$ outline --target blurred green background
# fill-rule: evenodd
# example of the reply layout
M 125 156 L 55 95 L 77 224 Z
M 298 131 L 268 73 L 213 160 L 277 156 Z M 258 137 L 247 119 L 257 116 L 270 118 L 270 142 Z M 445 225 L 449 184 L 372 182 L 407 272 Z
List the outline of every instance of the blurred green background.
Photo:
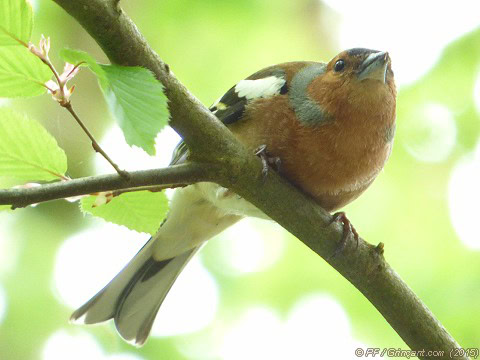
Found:
M 369 47 L 390 51 L 399 91 L 395 147 L 388 164 L 371 188 L 345 210 L 362 237 L 372 243 L 385 242 L 385 258 L 463 347 L 480 347 L 480 235 L 478 230 L 480 193 L 480 24 L 475 2 L 391 1 L 388 8 L 381 1 L 259 0 L 228 1 L 212 0 L 141 0 L 120 2 L 148 40 L 184 84 L 207 106 L 237 81 L 267 65 L 292 60 L 326 61 L 348 47 Z M 108 359 L 112 360 L 169 359 L 354 359 L 355 347 L 408 348 L 365 298 L 321 259 L 274 223 L 248 220 L 210 242 L 179 278 L 157 319 L 152 338 L 139 350 L 121 341 L 111 324 L 85 328 L 67 323 L 71 312 L 103 286 L 131 257 L 147 237 L 81 214 L 75 204 L 60 201 L 0 215 L 0 360 Z M 158 158 L 151 160 L 139 150 L 129 151 L 109 115 L 95 79 L 84 70 L 77 78 L 73 104 L 111 156 L 126 169 L 165 165 L 177 138 L 171 129 L 158 136 Z M 68 115 L 46 95 L 32 99 L 6 103 L 40 121 L 54 135 L 69 157 L 69 174 L 73 178 L 111 170 L 95 156 L 86 137 Z M 56 54 L 64 46 L 86 50 L 102 62 L 107 62 L 100 49 L 78 24 L 50 0 L 35 1 L 35 42 L 42 33 L 51 37 L 53 61 L 62 66 Z

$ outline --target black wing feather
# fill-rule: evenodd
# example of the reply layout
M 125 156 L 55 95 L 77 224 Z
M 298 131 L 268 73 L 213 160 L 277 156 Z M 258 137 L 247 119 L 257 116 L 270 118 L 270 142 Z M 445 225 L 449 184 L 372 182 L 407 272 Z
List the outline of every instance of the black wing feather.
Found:
M 213 105 L 209 109 L 221 122 L 227 126 L 236 122 L 241 119 L 245 111 L 248 102 L 245 97 L 239 97 L 237 92 L 235 90 L 235 86 L 233 86 Z M 255 80 L 273 76 L 285 78 L 285 73 L 283 69 L 273 66 L 259 71 L 246 78 L 248 80 Z M 170 165 L 182 163 L 186 161 L 188 157 L 188 149 L 186 145 L 182 140 L 177 146 L 174 151 Z M 285 94 L 289 91 L 287 81 L 280 90 L 280 94 Z

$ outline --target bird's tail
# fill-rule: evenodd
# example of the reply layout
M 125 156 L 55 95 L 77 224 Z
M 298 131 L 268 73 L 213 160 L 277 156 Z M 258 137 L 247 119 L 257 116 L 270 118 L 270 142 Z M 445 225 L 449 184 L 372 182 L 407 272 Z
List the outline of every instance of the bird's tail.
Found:
M 102 290 L 72 314 L 71 321 L 89 324 L 100 323 L 113 318 L 118 332 L 125 340 L 138 346 L 142 346 L 147 339 L 160 306 L 177 277 L 190 259 L 198 249 L 198 246 L 173 258 L 160 261 L 153 260 L 153 242 L 151 238 L 116 277 L 111 280 Z

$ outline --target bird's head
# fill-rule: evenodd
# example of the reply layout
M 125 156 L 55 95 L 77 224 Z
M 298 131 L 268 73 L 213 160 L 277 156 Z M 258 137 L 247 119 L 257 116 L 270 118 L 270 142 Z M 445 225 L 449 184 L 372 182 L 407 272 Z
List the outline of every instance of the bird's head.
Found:
M 393 81 L 394 76 L 391 67 L 391 61 L 388 52 L 359 48 L 355 48 L 342 52 L 333 58 L 327 65 L 327 73 L 329 72 L 331 77 L 345 81 L 354 81 L 363 82 L 378 81 L 383 84 Z
M 333 115 L 344 110 L 350 112 L 357 112 L 374 111 L 378 109 L 387 110 L 395 107 L 396 91 L 390 56 L 387 52 L 361 48 L 354 48 L 341 52 L 326 64 L 325 73 L 311 84 L 311 92 L 317 92 L 314 96 L 329 113 Z

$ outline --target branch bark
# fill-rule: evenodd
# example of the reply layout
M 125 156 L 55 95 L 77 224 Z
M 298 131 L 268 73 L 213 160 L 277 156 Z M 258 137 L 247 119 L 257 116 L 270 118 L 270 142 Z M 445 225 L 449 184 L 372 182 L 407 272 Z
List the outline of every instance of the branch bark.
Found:
M 216 177 L 216 168 L 210 164 L 192 163 L 185 163 L 187 164 L 176 165 L 160 169 L 138 171 L 130 172 L 128 181 L 119 174 L 112 174 L 88 177 L 46 184 L 38 187 L 28 188 L 16 188 L 0 190 L 0 205 L 10 205 L 14 208 L 24 207 L 30 205 L 42 202 L 89 194 L 112 190 L 120 190 L 157 185 L 186 185 L 203 181 L 214 181 Z
M 191 149 L 193 160 L 214 164 L 219 168 L 214 181 L 233 190 L 255 205 L 289 231 L 329 263 L 369 299 L 412 350 L 443 351 L 445 356 L 435 358 L 450 358 L 450 352 L 459 346 L 429 310 L 386 262 L 380 249 L 360 239 L 358 249 L 352 243 L 338 256 L 330 258 L 341 238 L 342 230 L 338 224 L 329 225 L 331 216 L 312 201 L 271 170 L 266 180 L 262 182 L 260 161 L 246 150 L 220 122 L 179 82 L 169 68 L 148 45 L 133 23 L 114 0 L 54 0 L 81 24 L 98 43 L 112 62 L 123 65 L 142 66 L 150 69 L 165 86 L 172 117 L 170 124 L 184 139 Z M 432 358 L 426 353 L 418 356 L 423 359 Z M 467 357 L 455 357 L 462 360 Z

